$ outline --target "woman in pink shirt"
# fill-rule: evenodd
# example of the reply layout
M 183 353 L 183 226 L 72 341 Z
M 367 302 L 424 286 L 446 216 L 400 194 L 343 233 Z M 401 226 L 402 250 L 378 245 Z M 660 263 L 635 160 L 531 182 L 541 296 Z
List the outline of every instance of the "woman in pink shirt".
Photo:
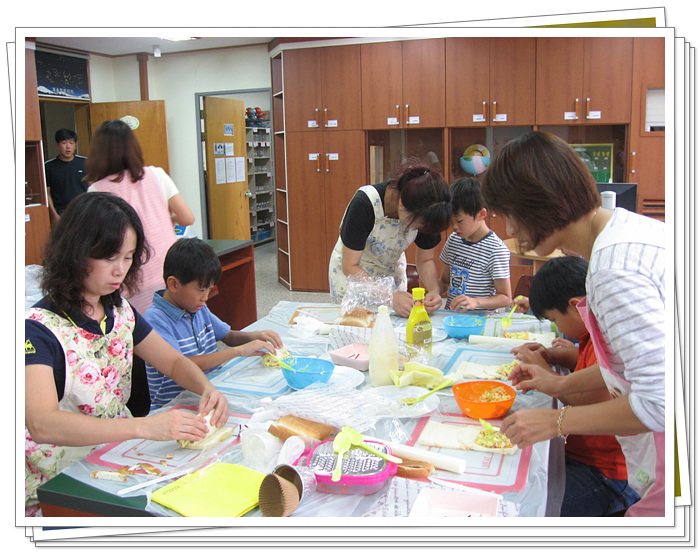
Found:
M 176 239 L 174 222 L 182 226 L 192 225 L 194 216 L 170 178 L 162 168 L 144 165 L 141 147 L 131 128 L 123 120 L 112 120 L 99 124 L 92 138 L 89 156 L 86 163 L 87 175 L 86 179 L 90 186 L 88 191 L 110 192 L 126 200 L 137 212 L 143 224 L 147 240 L 151 248 L 147 262 L 141 267 L 141 284 L 139 293 L 126 298 L 141 314 L 151 305 L 154 291 L 163 287 L 162 268 L 165 255 Z

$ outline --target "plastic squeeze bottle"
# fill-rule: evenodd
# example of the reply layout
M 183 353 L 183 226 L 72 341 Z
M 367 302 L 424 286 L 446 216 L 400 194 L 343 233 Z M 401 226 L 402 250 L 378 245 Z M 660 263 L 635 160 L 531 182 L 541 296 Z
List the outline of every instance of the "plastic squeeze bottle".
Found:
M 389 385 L 393 385 L 393 381 L 390 374 L 390 370 L 398 370 L 398 343 L 390 317 L 389 318 L 388 306 L 382 305 L 378 307 L 378 314 L 372 332 L 369 345 L 369 370 L 370 382 L 373 387 Z
M 407 344 L 423 349 L 430 353 L 432 352 L 432 324 L 428 314 L 424 306 L 425 288 L 415 287 L 412 291 L 414 303 L 407 322 L 406 339 Z

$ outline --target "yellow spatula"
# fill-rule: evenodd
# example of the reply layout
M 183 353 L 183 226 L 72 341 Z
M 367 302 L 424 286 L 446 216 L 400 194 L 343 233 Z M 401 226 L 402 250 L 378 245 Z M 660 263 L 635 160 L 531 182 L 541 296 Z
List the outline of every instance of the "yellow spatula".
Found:
M 506 318 L 501 321 L 501 326 L 503 329 L 507 329 L 511 326 L 512 322 L 511 321 L 511 317 L 516 309 L 517 308 L 517 304 L 515 304 L 512 308 L 509 314 Z M 520 295 L 515 298 L 515 300 L 519 300 L 523 298 L 523 297 L 524 296 Z

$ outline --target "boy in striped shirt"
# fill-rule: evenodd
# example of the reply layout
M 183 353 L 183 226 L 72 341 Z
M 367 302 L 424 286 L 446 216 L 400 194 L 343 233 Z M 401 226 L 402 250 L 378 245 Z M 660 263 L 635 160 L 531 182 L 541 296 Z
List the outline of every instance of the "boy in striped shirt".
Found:
M 199 238 L 181 238 L 170 247 L 164 261 L 163 275 L 166 288 L 155 292 L 152 306 L 145 312 L 144 317 L 158 333 L 174 348 L 193 360 L 201 370 L 208 374 L 230 359 L 241 356 L 261 356 L 283 346 L 280 336 L 275 332 L 270 330 L 247 332 L 233 330 L 210 311 L 206 305 L 209 294 L 220 278 L 221 264 L 212 247 Z M 151 366 L 146 364 L 152 411 L 168 403 L 183 391 L 181 387 Z M 222 341 L 228 348 L 219 350 L 217 341 Z
M 453 233 L 449 236 L 439 259 L 446 265 L 441 276 L 441 293 L 448 293 L 446 308 L 455 311 L 464 311 L 478 309 L 494 309 L 510 306 L 511 302 L 510 267 L 510 252 L 504 243 L 486 224 L 487 210 L 481 195 L 480 182 L 475 178 L 459 178 L 450 185 L 453 209 L 452 217 Z

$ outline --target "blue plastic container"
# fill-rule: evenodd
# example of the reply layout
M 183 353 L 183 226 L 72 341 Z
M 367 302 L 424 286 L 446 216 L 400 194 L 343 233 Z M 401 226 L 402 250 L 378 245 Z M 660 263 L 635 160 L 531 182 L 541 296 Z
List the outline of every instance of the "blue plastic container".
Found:
M 446 317 L 443 321 L 443 325 L 449 337 L 457 339 L 463 339 L 467 338 L 471 335 L 482 335 L 485 327 L 486 319 L 482 317 L 470 315 L 453 315 Z
M 325 383 L 329 380 L 334 370 L 334 365 L 331 361 L 316 358 L 306 357 L 292 357 L 283 359 L 294 371 L 288 369 L 284 367 L 280 368 L 287 383 L 290 387 L 296 390 L 303 389 L 316 382 Z

